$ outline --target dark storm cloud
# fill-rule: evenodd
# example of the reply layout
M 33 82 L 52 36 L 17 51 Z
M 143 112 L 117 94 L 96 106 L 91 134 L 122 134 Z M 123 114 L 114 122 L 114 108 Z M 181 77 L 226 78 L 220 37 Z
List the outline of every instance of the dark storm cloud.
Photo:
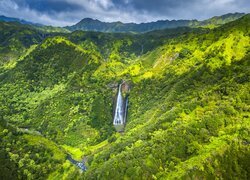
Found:
M 43 13 L 57 13 L 71 11 L 76 11 L 81 10 L 81 7 L 78 5 L 74 3 L 65 1 L 63 0 L 16 0 L 17 6 L 18 4 L 20 8 L 27 8 L 32 9 L 38 12 Z
M 170 10 L 174 8 L 177 8 L 188 5 L 193 2 L 195 1 L 191 0 L 190 1 L 184 0 L 178 0 L 180 1 L 174 0 L 153 0 L 149 1 L 141 0 L 132 1 L 128 0 L 113 0 L 113 2 L 121 7 L 131 6 L 136 9 L 138 10 L 149 11 L 153 11 L 158 12 Z
M 142 12 L 160 16 L 161 17 L 168 17 L 171 19 L 180 19 L 178 18 L 185 19 L 202 19 L 217 15 L 221 15 L 225 13 L 234 12 L 249 12 L 250 6 L 249 0 L 147 0 L 112 0 L 113 3 L 118 5 L 122 9 L 126 9 L 128 6 L 138 12 Z
M 73 24 L 86 17 L 95 18 L 104 21 L 140 22 L 155 21 L 161 19 L 205 19 L 216 15 L 220 15 L 232 12 L 244 12 L 249 13 L 250 9 L 250 5 L 249 0 L 0 0 L 0 15 L 2 14 L 8 16 L 22 18 L 31 21 L 45 24 L 56 25 L 61 25 L 61 26 Z

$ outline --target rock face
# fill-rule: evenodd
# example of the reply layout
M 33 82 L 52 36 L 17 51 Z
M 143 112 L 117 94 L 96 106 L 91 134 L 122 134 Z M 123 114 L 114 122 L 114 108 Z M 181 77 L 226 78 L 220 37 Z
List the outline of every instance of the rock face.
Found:
M 119 84 L 117 96 L 115 104 L 114 115 L 113 114 L 114 119 L 113 120 L 113 124 L 115 128 L 118 132 L 123 132 L 124 130 L 127 116 L 128 104 L 128 100 L 129 84 L 123 81 L 121 84 Z

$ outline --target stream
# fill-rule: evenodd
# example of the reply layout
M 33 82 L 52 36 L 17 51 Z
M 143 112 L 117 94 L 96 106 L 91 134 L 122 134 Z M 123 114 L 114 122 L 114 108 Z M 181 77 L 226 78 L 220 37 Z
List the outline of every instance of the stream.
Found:
M 85 171 L 87 170 L 87 168 L 83 162 L 78 161 L 74 160 L 68 153 L 67 158 L 72 164 L 73 164 L 77 166 L 80 170 Z

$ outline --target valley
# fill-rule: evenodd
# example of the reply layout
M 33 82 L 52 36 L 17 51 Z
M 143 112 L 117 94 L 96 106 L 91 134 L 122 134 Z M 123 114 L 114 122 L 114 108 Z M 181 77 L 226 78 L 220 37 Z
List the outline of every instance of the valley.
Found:
M 250 15 L 246 14 L 223 23 L 214 23 L 207 27 L 198 26 L 192 27 L 176 27 L 169 29 L 159 29 L 143 33 L 119 32 L 113 31 L 103 32 L 75 30 L 71 32 L 60 29 L 51 31 L 15 22 L 0 22 L 0 179 L 248 179 L 250 170 L 250 120 L 250 80 Z M 114 126 L 115 119 L 123 125 L 121 130 Z M 127 110 L 122 106 L 129 104 Z M 80 161 L 81 167 L 76 166 Z

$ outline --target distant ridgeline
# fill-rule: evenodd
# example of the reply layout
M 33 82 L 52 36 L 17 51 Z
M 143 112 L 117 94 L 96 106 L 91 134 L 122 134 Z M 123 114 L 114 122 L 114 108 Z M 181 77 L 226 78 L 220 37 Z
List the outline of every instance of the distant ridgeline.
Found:
M 176 20 L 160 20 L 155 22 L 139 23 L 141 24 L 133 23 L 111 22 L 103 22 L 96 19 L 86 18 L 82 19 L 81 21 L 71 26 L 62 27 L 58 27 L 48 26 L 40 24 L 27 21 L 22 19 L 10 17 L 5 17 L 7 16 L 0 15 L 0 22 L 19 22 L 17 23 L 28 25 L 40 30 L 47 32 L 59 32 L 68 33 L 66 32 L 81 30 L 86 31 L 109 32 L 120 32 L 129 33 L 127 32 L 136 33 L 142 33 L 157 30 L 167 29 L 171 29 L 181 27 L 189 27 L 194 28 L 201 27 L 210 28 L 214 28 L 227 23 L 238 19 L 245 15 L 245 13 L 230 13 L 220 16 L 215 16 L 211 18 L 201 21 L 195 19 L 189 20 L 182 20 L 184 19 Z
M 0 16 L 0 21 L 3 22 L 17 22 L 21 24 L 34 25 L 38 26 L 42 26 L 42 24 L 35 23 L 21 19 L 18 18 L 8 17 L 1 15 Z
M 113 122 L 114 128 L 115 126 L 116 131 L 121 132 L 125 131 L 124 130 L 125 125 L 127 116 L 128 104 L 128 93 L 130 88 L 128 83 L 127 83 L 123 81 L 120 85 L 119 83 L 117 95 L 115 102 L 113 117 L 114 117 Z
M 73 31 L 79 30 L 88 31 L 111 32 L 131 32 L 138 33 L 147 32 L 155 30 L 168 29 L 180 27 L 204 27 L 213 28 L 218 26 L 235 20 L 246 14 L 243 13 L 230 13 L 220 16 L 216 16 L 202 21 L 194 20 L 161 20 L 154 22 L 142 23 L 138 24 L 134 23 L 110 22 L 103 22 L 95 19 L 87 18 L 82 19 L 81 21 L 74 25 L 63 27 L 66 29 Z

